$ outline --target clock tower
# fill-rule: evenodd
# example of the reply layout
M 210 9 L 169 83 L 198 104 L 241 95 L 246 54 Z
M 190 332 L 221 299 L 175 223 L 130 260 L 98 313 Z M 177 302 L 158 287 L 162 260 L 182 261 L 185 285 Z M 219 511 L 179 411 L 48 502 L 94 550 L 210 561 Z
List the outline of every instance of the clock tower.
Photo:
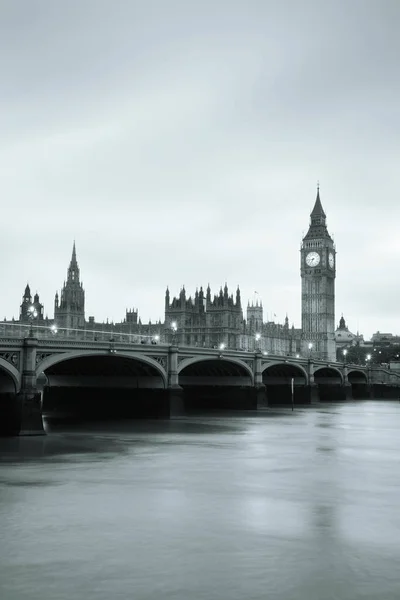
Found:
M 309 229 L 302 241 L 301 251 L 302 309 L 302 330 L 301 349 L 304 356 L 311 356 L 325 360 L 336 361 L 336 345 L 334 336 L 335 326 L 335 296 L 336 254 L 334 242 L 328 232 L 326 224 L 326 216 L 321 203 L 318 185 L 316 201 L 312 211 Z

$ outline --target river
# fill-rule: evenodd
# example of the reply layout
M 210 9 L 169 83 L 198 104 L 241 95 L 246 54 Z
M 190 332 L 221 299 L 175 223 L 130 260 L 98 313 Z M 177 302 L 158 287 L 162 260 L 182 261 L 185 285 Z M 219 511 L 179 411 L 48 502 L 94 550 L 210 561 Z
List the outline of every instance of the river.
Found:
M 400 485 L 399 481 L 400 439 L 400 404 L 393 400 L 321 405 L 292 411 L 286 408 L 247 413 L 222 413 L 196 416 L 170 421 L 125 421 L 50 428 L 46 437 L 0 438 L 0 600 L 204 600 L 400 600 Z

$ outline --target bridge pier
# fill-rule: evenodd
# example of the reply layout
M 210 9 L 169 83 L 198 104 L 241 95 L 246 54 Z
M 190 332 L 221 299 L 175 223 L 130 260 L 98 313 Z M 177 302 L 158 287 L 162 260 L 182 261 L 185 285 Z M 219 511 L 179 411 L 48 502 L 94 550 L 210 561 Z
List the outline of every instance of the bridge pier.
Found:
M 167 389 L 167 398 L 169 410 L 169 418 L 175 418 L 185 416 L 184 393 L 183 388 L 179 386 L 175 386 Z
M 256 404 L 256 408 L 259 409 L 267 408 L 268 406 L 268 402 L 266 386 L 264 385 L 259 385 L 254 388 L 255 392 Z
M 185 415 L 184 394 L 183 388 L 179 385 L 178 366 L 178 346 L 170 346 L 169 351 L 168 387 L 167 390 L 167 394 L 169 410 L 169 418 L 181 417 Z
M 307 389 L 307 394 L 309 398 L 309 401 L 311 405 L 319 403 L 320 399 L 318 385 L 314 383 L 311 384 L 307 386 L 308 390 Z
M 23 347 L 23 364 L 21 384 L 21 388 L 17 396 L 17 401 L 20 417 L 20 426 L 19 435 L 45 435 L 42 416 L 42 393 L 37 389 L 36 370 L 36 353 L 38 341 L 35 337 L 29 337 L 24 340 Z
M 343 392 L 344 400 L 353 400 L 352 385 L 348 382 L 343 385 Z

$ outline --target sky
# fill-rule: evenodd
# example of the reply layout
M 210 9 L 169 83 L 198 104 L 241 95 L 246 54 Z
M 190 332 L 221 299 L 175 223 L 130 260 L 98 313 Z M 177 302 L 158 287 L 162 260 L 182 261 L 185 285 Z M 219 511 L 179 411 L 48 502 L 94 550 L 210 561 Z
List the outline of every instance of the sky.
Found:
M 335 239 L 337 252 L 336 323 L 343 312 L 349 328 L 369 338 L 375 330 L 400 334 L 400 240 L 399 165 L 400 103 L 399 35 L 400 3 L 396 0 L 146 0 L 0 0 L 0 189 L 1 317 L 17 317 L 26 282 L 39 294 L 49 318 L 53 316 L 54 296 L 66 277 L 74 239 L 86 297 L 86 316 L 94 315 L 97 321 L 124 319 L 126 308 L 137 307 L 142 321 L 163 319 L 166 285 L 174 297 L 184 284 L 188 295 L 209 284 L 215 294 L 226 281 L 233 294 L 239 283 L 244 304 L 258 297 L 263 301 L 264 317 L 282 322 L 287 314 L 298 328 L 301 323 L 300 243 L 308 228 L 318 180 L 329 231 Z

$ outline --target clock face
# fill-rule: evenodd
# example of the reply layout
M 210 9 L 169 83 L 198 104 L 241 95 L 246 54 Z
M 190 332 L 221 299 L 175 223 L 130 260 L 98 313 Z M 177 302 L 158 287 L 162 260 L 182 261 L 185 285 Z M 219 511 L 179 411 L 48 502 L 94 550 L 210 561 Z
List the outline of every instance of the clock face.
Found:
M 306 257 L 306 264 L 311 267 L 316 267 L 320 262 L 320 255 L 316 252 L 309 252 Z
M 334 257 L 333 253 L 329 253 L 328 260 L 329 266 L 332 270 L 334 267 Z

